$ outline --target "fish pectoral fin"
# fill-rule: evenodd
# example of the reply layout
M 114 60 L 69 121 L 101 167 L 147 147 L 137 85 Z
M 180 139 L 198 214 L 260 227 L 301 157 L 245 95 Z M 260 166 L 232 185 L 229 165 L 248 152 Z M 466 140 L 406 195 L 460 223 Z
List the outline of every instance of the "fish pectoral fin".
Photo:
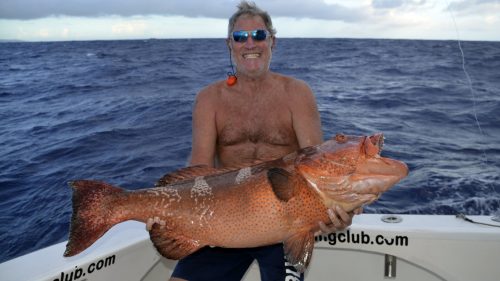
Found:
M 312 254 L 314 246 L 314 234 L 309 231 L 305 232 L 301 232 L 294 235 L 287 239 L 284 243 L 284 249 L 285 255 L 289 263 L 290 263 L 300 272 L 304 272 L 308 266 L 311 259 Z
M 291 178 L 292 177 L 291 173 L 281 168 L 270 168 L 267 173 L 268 178 L 274 193 L 281 200 L 286 202 L 287 201 L 294 196 L 294 187 L 292 183 Z
M 201 248 L 201 247 L 197 240 L 189 239 L 170 230 L 168 230 L 163 226 L 158 223 L 154 223 L 151 228 L 150 233 L 150 237 L 152 242 L 159 253 L 163 256 L 169 259 L 178 260 L 185 257 Z

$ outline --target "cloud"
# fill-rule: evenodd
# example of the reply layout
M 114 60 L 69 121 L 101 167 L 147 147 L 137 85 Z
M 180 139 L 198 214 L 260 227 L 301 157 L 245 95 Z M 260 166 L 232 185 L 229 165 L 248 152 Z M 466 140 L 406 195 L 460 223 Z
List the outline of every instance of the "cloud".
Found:
M 323 1 L 319 0 L 301 1 L 303 0 L 291 0 L 287 1 L 271 1 L 263 2 L 262 7 L 270 13 L 272 17 L 279 17 L 304 18 L 314 19 L 335 20 L 349 22 L 362 21 L 366 16 L 366 14 L 362 8 L 358 7 L 346 7 L 346 6 L 334 3 L 328 4 Z
M 457 17 L 457 19 L 470 18 L 475 18 L 482 22 L 482 24 L 490 25 L 495 26 L 498 33 L 499 27 L 498 23 L 500 22 L 500 0 L 471 0 L 465 1 L 461 0 L 459 1 L 455 1 L 449 4 L 444 10 L 444 12 L 449 12 Z M 486 27 L 478 23 L 478 28 L 482 28 Z
M 392 9 L 397 8 L 408 7 L 424 5 L 426 2 L 426 0 L 372 0 L 372 7 L 376 9 Z
M 9 19 L 32 19 L 43 18 L 53 16 L 97 17 L 112 15 L 117 15 L 126 17 L 140 15 L 182 15 L 190 17 L 197 17 L 201 16 L 214 17 L 218 17 L 227 16 L 235 5 L 232 1 L 227 0 L 223 1 L 213 1 L 209 6 L 203 1 L 167 0 L 110 0 L 106 1 L 92 0 L 2 0 L 0 4 L 0 18 Z
M 194 0 L 190 1 L 182 0 L 110 0 L 106 1 L 94 0 L 2 0 L 0 4 L 0 19 L 18 19 L 25 20 L 42 18 L 54 16 L 97 17 L 112 15 L 122 16 L 126 17 L 152 15 L 219 18 L 227 19 L 235 11 L 239 0 L 222 0 L 216 1 Z M 257 3 L 260 7 L 268 11 L 272 17 L 286 17 L 320 19 L 339 20 L 348 22 L 362 20 L 364 15 L 360 9 L 350 8 L 336 3 L 328 4 L 321 0 L 304 1 L 300 0 L 270 0 Z
M 498 0 L 460 0 L 458 1 L 454 1 L 450 3 L 447 9 L 448 9 L 456 11 L 461 11 L 463 12 L 467 10 L 473 11 L 478 9 L 479 8 L 487 8 L 485 7 L 491 8 L 489 7 L 495 8 L 498 10 L 500 7 L 500 1 Z
M 394 8 L 400 7 L 405 2 L 402 0 L 373 0 L 372 2 L 372 6 L 375 8 L 379 9 Z
M 83 40 L 106 39 L 157 38 L 219 38 L 225 36 L 228 18 L 236 11 L 236 7 L 240 0 L 88 0 L 0 0 L 0 38 L 15 38 L 23 40 Z M 365 38 L 422 38 L 433 39 L 454 38 L 448 34 L 455 34 L 452 17 L 454 16 L 461 34 L 469 40 L 499 40 L 498 31 L 500 20 L 500 0 L 455 0 L 439 1 L 417 0 L 288 0 L 254 0 L 263 9 L 270 13 L 280 36 L 291 37 L 342 37 Z
M 134 34 L 138 33 L 140 34 L 144 33 L 145 28 L 146 29 L 147 25 L 144 21 L 140 20 L 136 20 L 134 21 L 120 22 L 111 26 L 111 30 L 113 34 L 121 34 L 119 35 L 126 34 Z

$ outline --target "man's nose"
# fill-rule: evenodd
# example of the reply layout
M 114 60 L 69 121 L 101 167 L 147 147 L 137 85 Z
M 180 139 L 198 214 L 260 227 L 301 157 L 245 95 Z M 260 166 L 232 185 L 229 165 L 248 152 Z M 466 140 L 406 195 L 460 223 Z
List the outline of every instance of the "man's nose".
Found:
M 252 37 L 253 36 L 249 36 L 246 41 L 245 43 L 245 47 L 248 48 L 253 48 L 255 46 L 255 42 Z

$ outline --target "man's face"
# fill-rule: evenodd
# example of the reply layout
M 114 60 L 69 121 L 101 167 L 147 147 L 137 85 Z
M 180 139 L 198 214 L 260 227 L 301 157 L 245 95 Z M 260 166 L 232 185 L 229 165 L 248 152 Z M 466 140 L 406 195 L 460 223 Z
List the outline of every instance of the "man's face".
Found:
M 245 42 L 237 42 L 232 39 L 232 33 L 228 43 L 232 51 L 231 52 L 239 75 L 245 75 L 251 78 L 256 78 L 268 72 L 272 55 L 271 48 L 274 44 L 274 40 L 268 31 L 266 39 L 262 41 L 258 41 L 249 36 Z M 258 16 L 242 15 L 236 21 L 232 31 L 250 31 L 258 29 L 267 30 L 262 18 Z

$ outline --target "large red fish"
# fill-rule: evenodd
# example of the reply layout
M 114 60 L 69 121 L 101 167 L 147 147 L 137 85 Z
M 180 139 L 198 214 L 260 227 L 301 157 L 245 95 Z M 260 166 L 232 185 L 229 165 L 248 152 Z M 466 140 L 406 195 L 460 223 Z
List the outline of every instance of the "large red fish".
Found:
M 338 204 L 348 212 L 374 201 L 384 192 L 407 175 L 408 169 L 404 163 L 379 156 L 384 138 L 381 133 L 369 137 L 338 135 L 322 144 L 303 149 L 279 159 L 243 168 L 227 169 L 215 169 L 196 166 L 182 169 L 162 178 L 155 188 L 127 191 L 102 182 L 82 180 L 72 182 L 73 190 L 73 211 L 69 239 L 64 256 L 72 256 L 86 249 L 114 225 L 127 220 L 145 221 L 154 220 L 150 233 L 151 240 L 162 255 L 171 259 L 180 259 L 207 245 L 232 248 L 255 247 L 283 242 L 286 254 L 290 262 L 302 271 L 308 266 L 313 249 L 315 232 L 319 230 L 318 221 L 330 222 L 326 209 Z

